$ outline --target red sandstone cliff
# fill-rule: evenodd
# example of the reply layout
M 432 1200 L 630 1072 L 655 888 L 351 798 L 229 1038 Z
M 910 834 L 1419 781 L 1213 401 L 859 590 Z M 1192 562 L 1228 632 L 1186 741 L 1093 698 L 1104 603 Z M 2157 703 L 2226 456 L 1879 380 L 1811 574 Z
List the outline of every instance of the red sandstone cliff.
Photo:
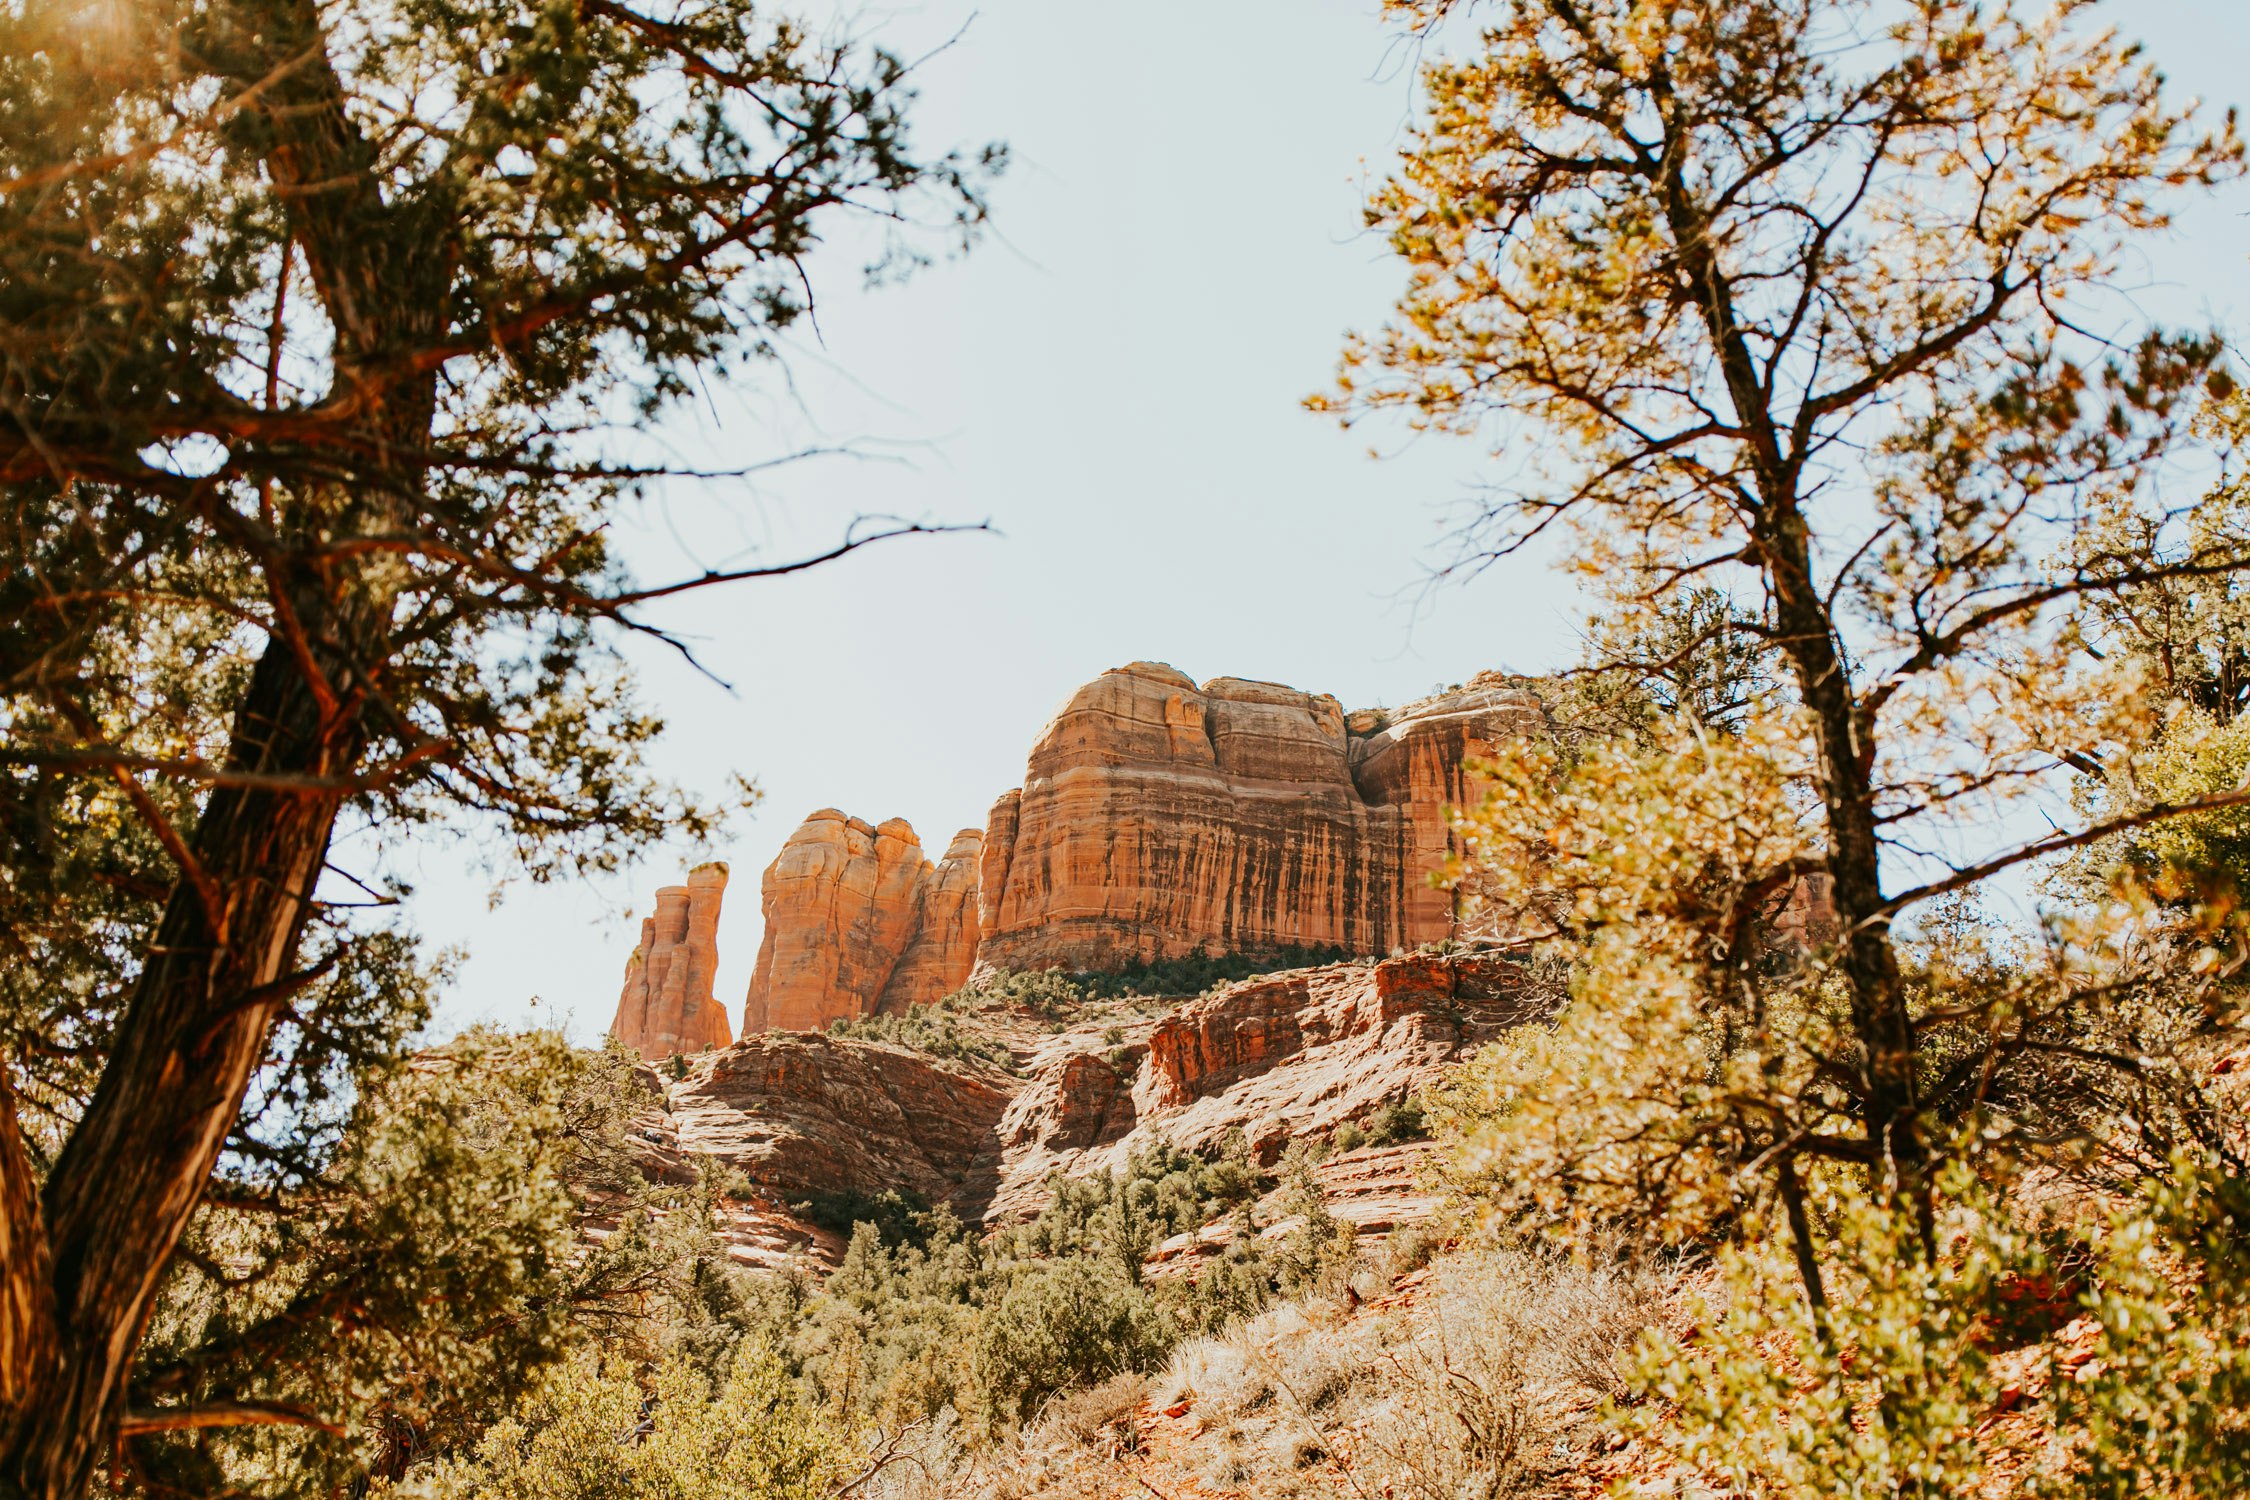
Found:
M 985 831 L 964 830 L 934 867 L 905 822 L 872 826 L 832 809 L 815 813 L 790 839 L 763 880 L 765 933 L 745 1010 L 744 1031 L 820 1029 L 833 1020 L 938 1000 L 978 969 L 1100 969 L 1187 954 L 1322 948 L 1377 955 L 1459 935 L 1450 897 L 1429 883 L 1452 846 L 1446 811 L 1480 795 L 1467 765 L 1509 739 L 1548 732 L 1548 719 L 1536 695 L 1494 676 L 1393 712 L 1346 714 L 1334 698 L 1227 677 L 1201 684 L 1163 664 L 1138 663 L 1106 673 L 1071 695 L 1033 744 L 1023 786 L 996 801 Z
M 654 914 L 643 922 L 639 944 L 629 961 L 612 1032 L 646 1059 L 728 1045 L 731 1039 L 726 1010 L 713 996 L 713 982 L 717 967 L 716 929 L 729 870 L 725 863 L 709 863 L 690 872 L 686 884 L 658 891 Z
M 1479 795 L 1466 764 L 1508 739 L 1547 732 L 1548 719 L 1536 695 L 1490 678 L 1392 714 L 1346 715 L 1335 699 L 1270 684 L 1220 677 L 1200 686 L 1167 665 L 1138 663 L 1109 672 L 1076 692 L 1034 744 L 1022 790 L 1002 800 L 987 831 L 980 883 L 980 968 L 1099 967 L 1192 954 L 1322 947 L 1375 955 L 1457 935 L 1449 896 L 1429 884 L 1451 845 L 1445 809 Z
M 927 859 L 911 825 L 896 819 L 874 826 L 829 808 L 811 815 L 786 843 L 762 881 L 763 938 L 745 1003 L 744 1032 L 821 1029 L 834 1020 L 938 998 L 959 987 L 968 977 L 976 943 L 972 901 L 981 835 L 965 829 L 936 866 Z
M 741 1169 L 754 1186 L 755 1209 L 734 1228 L 739 1258 L 760 1263 L 808 1246 L 837 1250 L 791 1217 L 787 1205 L 816 1195 L 905 1189 L 950 1204 L 970 1222 L 1029 1217 L 1048 1199 L 1052 1175 L 1096 1172 L 1158 1138 L 1189 1149 L 1210 1147 L 1235 1130 L 1269 1163 L 1290 1139 L 1319 1137 L 1423 1086 L 1450 1060 L 1540 1010 L 1522 991 L 1513 960 L 1488 955 L 1329 965 L 1241 981 L 1154 1017 L 1111 1014 L 1054 1035 L 1032 1020 L 1017 1019 L 1015 1072 L 939 1058 L 885 1043 L 800 1032 L 750 1035 L 734 1046 L 692 1058 L 681 1081 L 645 1077 L 654 1099 L 640 1129 L 667 1162 L 701 1154 Z M 1390 1174 L 1363 1206 L 1371 1224 L 1414 1195 L 1409 1174 Z M 1005 1033 L 1009 1016 L 984 1018 Z

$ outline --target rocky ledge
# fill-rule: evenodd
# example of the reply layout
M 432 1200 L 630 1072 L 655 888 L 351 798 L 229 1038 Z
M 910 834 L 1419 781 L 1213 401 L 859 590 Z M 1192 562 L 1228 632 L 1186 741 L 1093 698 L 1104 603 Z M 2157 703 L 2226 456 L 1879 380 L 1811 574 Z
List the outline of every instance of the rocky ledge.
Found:
M 688 1060 L 676 1081 L 646 1070 L 651 1105 L 635 1126 L 650 1144 L 651 1168 L 671 1174 L 697 1154 L 741 1170 L 755 1189 L 725 1223 L 737 1259 L 763 1265 L 800 1251 L 832 1255 L 838 1245 L 789 1208 L 820 1195 L 870 1195 L 896 1189 L 950 1205 L 969 1222 L 997 1223 L 1037 1212 L 1054 1176 L 1096 1172 L 1159 1138 L 1188 1149 L 1209 1148 L 1237 1130 L 1263 1161 L 1275 1161 L 1291 1139 L 1319 1139 L 1420 1089 L 1449 1061 L 1540 1011 L 1512 957 L 1487 953 L 1343 963 L 1250 978 L 1150 1015 L 1112 1012 L 1052 1033 L 1031 1030 L 1026 1017 L 992 1017 L 995 1035 L 1014 1036 L 1014 1070 L 944 1059 L 886 1043 L 805 1032 L 763 1033 Z M 1375 1170 L 1373 1186 L 1332 1163 L 1340 1200 L 1368 1200 L 1344 1216 L 1380 1229 L 1428 1211 L 1398 1166 L 1410 1152 L 1357 1157 Z

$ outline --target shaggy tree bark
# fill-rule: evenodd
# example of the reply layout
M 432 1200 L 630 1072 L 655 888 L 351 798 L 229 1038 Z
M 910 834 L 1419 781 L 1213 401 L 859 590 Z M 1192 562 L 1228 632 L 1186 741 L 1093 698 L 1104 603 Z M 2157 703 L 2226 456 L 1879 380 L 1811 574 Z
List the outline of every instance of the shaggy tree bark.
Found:
M 855 208 L 895 221 L 925 191 L 965 230 L 981 215 L 969 166 L 910 158 L 903 136 L 903 64 L 815 42 L 741 0 L 654 14 L 610 3 L 531 14 L 408 0 L 338 46 L 313 0 L 235 0 L 186 15 L 123 6 L 119 37 L 80 38 L 76 13 L 34 6 L 12 18 L 0 59 L 47 58 L 19 81 L 34 128 L 0 135 L 0 473 L 31 586 L 0 598 L 0 684 L 10 696 L 4 808 L 42 838 L 40 788 L 59 777 L 101 780 L 155 836 L 176 875 L 146 938 L 114 977 L 123 1002 L 58 1000 L 48 1016 L 7 1018 L 26 1057 L 45 1047 L 79 1071 L 39 1089 L 46 1171 L 15 1110 L 28 1063 L 0 1079 L 0 1496 L 73 1500 L 126 1438 L 280 1422 L 334 1432 L 325 1414 L 247 1398 L 128 1410 L 137 1347 L 285 1009 L 337 959 L 302 956 L 342 810 L 403 787 L 499 821 L 525 844 L 611 836 L 677 810 L 630 767 L 652 725 L 599 700 L 556 732 L 552 695 L 570 693 L 596 623 L 642 630 L 630 607 L 658 594 L 810 566 L 917 525 L 854 533 L 822 556 L 631 590 L 598 545 L 606 510 L 641 476 L 570 447 L 621 388 L 655 406 L 687 388 L 683 372 L 758 343 L 797 312 L 813 221 Z M 207 611 L 257 643 L 219 757 L 134 750 L 133 672 L 88 682 L 98 650 L 131 654 L 136 609 Z M 200 478 L 147 455 L 188 439 L 223 451 Z M 173 192 L 183 243 L 133 239 Z M 529 637 L 528 667 L 486 666 Z M 242 393 L 251 364 L 263 370 L 263 400 Z

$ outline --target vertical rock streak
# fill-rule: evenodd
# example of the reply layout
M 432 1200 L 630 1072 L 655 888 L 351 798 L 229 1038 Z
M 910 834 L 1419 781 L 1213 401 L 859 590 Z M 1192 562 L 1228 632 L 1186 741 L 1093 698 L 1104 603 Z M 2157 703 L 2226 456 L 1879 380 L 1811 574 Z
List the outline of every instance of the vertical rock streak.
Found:
M 654 914 L 643 922 L 640 941 L 627 966 L 613 1033 L 647 1059 L 729 1045 L 731 1038 L 726 1011 L 712 991 L 717 968 L 717 925 L 729 871 L 724 863 L 710 863 L 692 870 L 685 885 L 659 889 Z
M 934 866 L 902 820 L 873 826 L 831 808 L 813 814 L 791 837 L 763 880 L 764 938 L 745 1007 L 744 1031 L 818 1029 L 837 1019 L 935 1001 L 963 984 L 975 968 L 1102 968 L 1195 954 L 1309 947 L 1375 954 L 1455 935 L 1451 903 L 1428 883 L 1452 845 L 1445 810 L 1478 794 L 1466 763 L 1509 737 L 1546 732 L 1548 719 L 1535 696 L 1491 677 L 1391 714 L 1347 715 L 1334 697 L 1229 677 L 1198 684 L 1169 666 L 1136 662 L 1077 689 L 1042 731 L 1029 756 L 1025 784 L 995 801 L 985 830 L 963 830 Z

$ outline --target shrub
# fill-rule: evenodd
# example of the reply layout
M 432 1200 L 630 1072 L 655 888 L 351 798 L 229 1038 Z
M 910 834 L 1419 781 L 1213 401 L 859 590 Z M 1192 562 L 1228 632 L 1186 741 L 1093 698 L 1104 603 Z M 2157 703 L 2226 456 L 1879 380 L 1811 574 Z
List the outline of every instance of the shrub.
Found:
M 1182 1333 L 1176 1316 L 1148 1291 L 1136 1265 L 1128 1268 L 1108 1254 L 1082 1253 L 1017 1263 L 1001 1273 L 998 1292 L 981 1318 L 974 1358 L 990 1414 L 1021 1424 L 1054 1395 L 1155 1366 L 1170 1352 Z
M 1352 956 L 1346 949 L 1330 947 L 1281 947 L 1217 956 L 1201 951 L 1179 958 L 1142 961 L 1104 972 L 1079 973 L 1072 978 L 1086 995 L 1099 999 L 1164 998 L 1201 994 L 1221 984 L 1235 982 L 1261 974 L 1341 962 Z
M 582 1352 L 484 1435 L 471 1457 L 433 1466 L 406 1489 L 441 1500 L 828 1500 L 851 1475 L 856 1448 L 849 1433 L 806 1407 L 773 1348 L 762 1344 L 742 1349 L 717 1387 L 691 1365 L 677 1360 L 659 1367 L 646 1395 L 629 1364 Z
M 2117 1500 L 2143 1496 L 2199 1497 L 2250 1493 L 2250 1235 L 2250 1184 L 2213 1161 L 2181 1155 L 2170 1176 L 2152 1182 L 2095 1237 L 2096 1278 L 2082 1301 L 2099 1323 L 2099 1336 L 2082 1379 L 2056 1382 L 2058 1423 L 2075 1432 L 2079 1464 L 2052 1492 Z
M 792 1212 L 814 1225 L 850 1236 L 863 1224 L 872 1228 L 885 1246 L 922 1245 L 931 1237 L 930 1205 L 925 1197 L 910 1190 L 893 1189 L 872 1195 L 850 1190 L 819 1194 L 791 1205 Z
M 958 1012 L 966 1007 L 955 1003 L 962 991 L 932 1005 L 912 1004 L 904 1013 L 884 1013 L 835 1020 L 829 1027 L 830 1036 L 888 1043 L 942 1058 L 994 1067 L 1013 1073 L 1019 1069 L 1011 1051 L 1001 1042 L 969 1033 L 961 1027 Z
M 1454 1500 L 1519 1493 L 1557 1466 L 1589 1428 L 1589 1410 L 1620 1387 L 1617 1358 L 1653 1316 L 1657 1288 L 1651 1277 L 1618 1267 L 1580 1267 L 1555 1254 L 1489 1249 L 1446 1262 L 1417 1306 L 1401 1316 L 1343 1318 L 1334 1302 L 1318 1296 L 1282 1304 L 1224 1333 L 1183 1344 L 1154 1388 L 1157 1402 L 1191 1399 L 1207 1431 L 1206 1478 L 1222 1488 L 1326 1460 L 1342 1470 L 1340 1492 L 1415 1500 Z
M 1699 1474 L 1775 1500 L 1865 1494 L 1939 1497 L 1979 1493 L 1991 1455 L 1976 1439 L 1993 1395 L 1985 1313 L 2006 1280 L 2047 1271 L 2039 1241 L 2016 1232 L 2000 1200 L 1957 1161 L 1939 1178 L 1942 1211 L 1933 1255 L 1922 1217 L 1912 1205 L 1876 1197 L 1840 1179 L 1825 1186 L 1836 1245 L 1822 1310 L 1811 1306 L 1782 1237 L 1755 1237 L 1720 1252 L 1723 1286 L 1696 1316 L 1693 1343 L 1664 1330 L 1651 1333 L 1635 1361 L 1631 1392 L 1643 1401 L 1619 1416 L 1622 1426 Z
M 1408 1097 L 1382 1105 L 1370 1116 L 1365 1127 L 1365 1144 L 1376 1146 L 1398 1144 L 1427 1138 L 1430 1133 L 1421 1102 L 1417 1098 Z

